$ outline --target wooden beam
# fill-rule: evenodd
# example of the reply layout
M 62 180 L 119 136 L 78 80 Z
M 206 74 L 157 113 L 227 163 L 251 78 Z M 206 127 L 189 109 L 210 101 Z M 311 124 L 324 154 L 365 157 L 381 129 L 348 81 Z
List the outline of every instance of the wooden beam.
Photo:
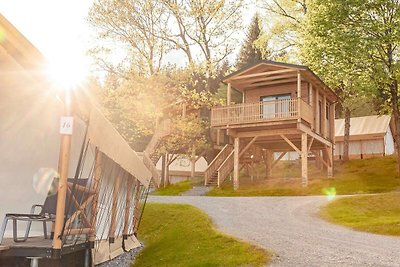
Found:
M 291 73 L 289 74 L 275 75 L 266 77 L 256 78 L 246 80 L 242 80 L 237 82 L 232 82 L 235 86 L 238 85 L 250 84 L 255 82 L 270 81 L 279 79 L 288 78 L 290 77 L 295 78 L 295 73 Z
M 308 147 L 307 151 L 309 152 L 313 143 L 314 139 L 314 137 L 311 137 L 311 139 L 308 145 Z
M 287 153 L 287 151 L 285 151 L 281 153 L 275 161 L 274 159 L 274 162 L 272 164 L 272 169 Z
M 327 173 L 328 178 L 332 178 L 333 176 L 333 151 L 332 147 L 326 147 L 327 159 L 328 160 Z
M 316 102 L 315 109 L 315 131 L 319 134 L 321 134 L 320 129 L 321 129 L 320 124 L 320 117 L 319 100 L 319 92 L 317 88 L 316 87 L 315 100 L 315 104 Z
M 240 159 L 243 155 L 253 143 L 257 140 L 258 136 L 255 136 L 242 150 L 241 152 L 240 150 L 239 157 Z
M 301 123 L 298 125 L 298 129 L 306 133 L 310 136 L 314 138 L 318 141 L 328 146 L 332 146 L 332 143 L 319 135 L 311 131 L 311 129 Z
M 246 90 L 248 88 L 252 88 L 256 87 L 272 85 L 281 84 L 289 83 L 298 81 L 297 80 L 296 78 L 294 79 L 287 79 L 275 81 L 272 81 L 263 83 L 253 84 L 246 86 Z
M 312 83 L 309 83 L 309 100 L 311 101 L 309 101 L 311 108 L 312 106 L 313 119 L 311 123 L 311 129 L 314 130 L 315 128 L 315 111 L 314 96 L 314 92 L 313 94 L 314 89 Z
M 235 136 L 242 138 L 254 137 L 256 136 L 261 137 L 276 136 L 274 135 L 278 136 L 282 134 L 299 134 L 300 132 L 296 129 L 278 129 L 276 130 L 267 130 L 257 131 L 241 132 L 237 132 Z
M 245 75 L 234 77 L 228 80 L 229 81 L 240 80 L 248 78 L 258 77 L 263 76 L 268 76 L 276 74 L 286 73 L 290 72 L 294 72 L 297 70 L 293 69 L 281 69 L 283 70 L 270 71 L 259 73 L 257 73 Z
M 239 187 L 239 157 L 240 141 L 239 137 L 235 137 L 234 142 L 234 180 L 233 182 L 234 186 L 234 190 L 237 190 Z
M 323 137 L 327 137 L 327 128 L 326 111 L 326 96 L 325 94 L 323 95 L 322 104 L 322 135 Z
M 301 154 L 302 152 L 288 139 L 285 135 L 282 134 L 280 135 L 282 138 L 283 139 L 297 152 L 301 157 Z
M 307 187 L 308 185 L 308 155 L 307 138 L 307 134 L 305 133 L 302 134 L 301 149 L 301 165 L 302 181 L 302 185 L 303 187 Z

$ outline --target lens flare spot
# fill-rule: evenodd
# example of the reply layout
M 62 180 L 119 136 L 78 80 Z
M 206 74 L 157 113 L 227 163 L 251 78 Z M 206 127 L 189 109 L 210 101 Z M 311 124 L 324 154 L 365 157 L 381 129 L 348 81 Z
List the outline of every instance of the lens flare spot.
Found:
M 329 201 L 333 200 L 336 196 L 336 189 L 335 187 L 331 187 L 329 188 L 325 188 L 324 187 L 323 192 L 327 197 L 327 198 Z
M 57 179 L 53 179 L 59 177 L 59 174 L 54 169 L 50 168 L 40 168 L 37 173 L 34 174 L 33 179 L 33 187 L 36 193 L 46 196 L 48 195 L 55 194 L 57 189 Z
M 0 28 L 0 43 L 4 42 L 6 38 L 5 30 L 1 27 Z

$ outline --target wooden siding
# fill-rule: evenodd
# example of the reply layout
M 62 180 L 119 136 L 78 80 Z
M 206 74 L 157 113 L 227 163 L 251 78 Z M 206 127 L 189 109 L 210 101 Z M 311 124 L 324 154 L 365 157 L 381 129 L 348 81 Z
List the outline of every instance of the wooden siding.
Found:
M 291 98 L 296 98 L 297 87 L 297 83 L 291 83 L 289 84 L 280 85 L 274 86 L 265 87 L 254 89 L 246 90 L 244 99 L 245 103 L 250 103 L 259 102 L 261 97 L 266 96 L 270 96 L 284 94 L 291 94 Z M 302 82 L 302 97 L 306 102 L 308 99 L 308 83 L 306 82 Z

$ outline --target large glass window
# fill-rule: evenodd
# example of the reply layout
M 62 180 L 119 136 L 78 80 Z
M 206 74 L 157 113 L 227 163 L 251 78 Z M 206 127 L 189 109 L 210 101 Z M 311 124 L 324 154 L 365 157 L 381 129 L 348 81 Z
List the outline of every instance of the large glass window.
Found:
M 291 95 L 289 94 L 280 94 L 282 95 L 265 96 L 261 97 L 262 107 L 262 118 L 282 118 L 289 117 L 290 107 L 290 103 Z

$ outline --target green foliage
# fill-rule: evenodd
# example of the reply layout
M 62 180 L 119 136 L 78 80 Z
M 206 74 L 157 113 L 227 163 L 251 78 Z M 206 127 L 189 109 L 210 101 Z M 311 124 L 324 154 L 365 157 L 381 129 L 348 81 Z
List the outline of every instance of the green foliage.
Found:
M 392 193 L 363 196 L 357 196 L 342 198 L 338 199 L 324 207 L 321 211 L 321 215 L 329 221 L 359 230 L 378 234 L 400 236 L 400 193 L 396 192 L 397 193 Z
M 243 44 L 240 50 L 236 63 L 236 68 L 239 69 L 245 66 L 256 62 L 262 59 L 262 52 L 259 48 L 255 46 L 255 43 L 261 34 L 260 24 L 259 17 L 258 13 L 256 13 L 251 22 L 247 31 L 246 35 L 246 39 Z
M 211 196 L 275 196 L 298 195 L 326 195 L 326 191 L 334 187 L 337 194 L 341 195 L 352 194 L 359 194 L 389 192 L 400 188 L 400 180 L 397 173 L 396 166 L 396 159 L 393 157 L 385 157 L 381 158 L 377 158 L 358 160 L 352 160 L 341 165 L 336 162 L 335 169 L 335 176 L 331 179 L 327 179 L 325 175 L 316 170 L 314 166 L 309 165 L 309 184 L 307 188 L 302 188 L 300 179 L 290 179 L 290 177 L 300 177 L 300 168 L 299 164 L 291 163 L 280 163 L 273 171 L 273 178 L 269 180 L 260 180 L 250 181 L 249 177 L 240 177 L 240 189 L 234 192 L 231 182 L 227 181 L 223 185 L 221 189 L 214 189 L 207 194 Z
M 262 249 L 227 236 L 220 233 L 215 230 L 209 217 L 197 208 L 187 205 L 150 203 L 146 205 L 139 232 L 139 238 L 144 241 L 145 245 L 143 250 L 136 259 L 133 266 L 221 266 L 227 267 L 246 266 L 265 266 L 270 260 L 270 253 Z

